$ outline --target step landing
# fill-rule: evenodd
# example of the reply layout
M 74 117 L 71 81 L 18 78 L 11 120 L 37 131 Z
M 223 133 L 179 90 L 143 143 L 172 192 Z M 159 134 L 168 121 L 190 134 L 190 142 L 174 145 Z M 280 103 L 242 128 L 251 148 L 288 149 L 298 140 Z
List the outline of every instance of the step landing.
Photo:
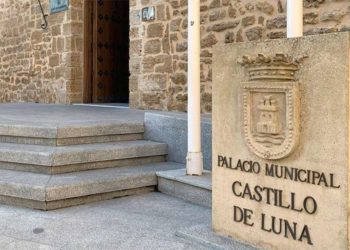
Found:
M 98 107 L 94 107 L 67 105 L 56 105 L 22 103 L 20 104 L 0 104 L 0 142 L 54 146 L 96 143 L 117 141 L 142 139 L 144 130 L 144 111 L 138 110 Z
M 22 123 L 0 121 L 0 142 L 7 143 L 30 144 L 35 145 L 58 146 L 85 144 L 109 142 L 133 140 L 139 140 L 143 139 L 144 126 L 142 121 L 121 121 L 108 120 L 104 121 L 98 121 L 71 123 L 56 124 L 48 123 L 40 123 L 42 124 L 24 122 Z
M 176 170 L 161 171 L 157 172 L 158 182 L 158 190 L 163 193 L 177 197 L 194 203 L 202 206 L 211 207 L 212 184 L 211 171 L 204 171 L 202 176 L 190 176 L 186 175 L 186 170 L 185 165 L 181 164 L 181 168 L 175 169 Z
M 26 172 L 22 172 L 7 170 L 0 170 L 0 202 L 9 204 L 23 206 L 43 210 L 49 210 L 91 202 L 147 192 L 154 191 L 157 184 L 157 179 L 156 172 L 161 171 L 178 169 L 182 165 L 175 163 L 165 162 L 163 163 L 155 163 L 129 167 L 123 167 L 107 169 L 102 169 L 55 175 L 50 175 Z

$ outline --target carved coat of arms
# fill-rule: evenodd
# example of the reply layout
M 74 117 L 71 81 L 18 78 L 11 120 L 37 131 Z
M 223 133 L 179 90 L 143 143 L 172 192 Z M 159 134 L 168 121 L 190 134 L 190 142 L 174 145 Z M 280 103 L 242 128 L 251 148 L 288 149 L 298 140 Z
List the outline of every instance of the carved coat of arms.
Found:
M 283 54 L 276 54 L 272 56 L 259 55 L 255 57 L 245 56 L 238 62 L 246 68 L 249 76 L 249 81 L 243 83 L 243 104 L 242 108 L 243 118 L 243 134 L 248 147 L 258 156 L 265 159 L 280 159 L 290 155 L 298 143 L 300 128 L 300 105 L 299 82 L 295 81 L 295 74 L 299 68 L 299 61 Z

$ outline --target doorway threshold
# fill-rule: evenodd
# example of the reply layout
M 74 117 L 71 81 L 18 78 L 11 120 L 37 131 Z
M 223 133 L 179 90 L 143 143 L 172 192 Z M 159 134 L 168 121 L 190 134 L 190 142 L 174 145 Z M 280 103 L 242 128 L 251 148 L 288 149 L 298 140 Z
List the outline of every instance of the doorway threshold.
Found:
M 107 108 L 123 108 L 128 109 L 129 107 L 129 103 L 104 103 L 88 104 L 82 104 L 76 103 L 78 104 L 74 104 L 72 105 L 81 106 L 85 106 Z

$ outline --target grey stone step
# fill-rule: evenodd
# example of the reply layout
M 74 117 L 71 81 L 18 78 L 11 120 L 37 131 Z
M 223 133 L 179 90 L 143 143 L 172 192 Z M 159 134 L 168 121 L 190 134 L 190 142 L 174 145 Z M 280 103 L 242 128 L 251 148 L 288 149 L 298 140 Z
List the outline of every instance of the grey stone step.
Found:
M 185 165 L 181 165 L 183 168 L 173 170 L 165 171 L 161 171 L 157 172 L 158 180 L 158 190 L 163 193 L 177 197 L 185 200 L 190 201 L 196 204 L 204 206 L 211 207 L 212 183 L 211 172 L 205 170 L 202 176 L 187 176 L 186 173 Z
M 0 142 L 9 143 L 28 144 L 54 146 L 74 145 L 81 144 L 98 143 L 131 140 L 138 140 L 143 139 L 144 126 L 143 122 L 137 121 L 126 122 L 126 121 L 106 121 L 95 121 L 87 122 L 57 124 L 51 123 L 36 124 L 30 123 L 11 121 L 6 122 L 2 121 L 0 124 Z
M 123 134 L 101 135 L 81 137 L 59 138 L 40 138 L 28 137 L 10 136 L 6 136 L 0 135 L 0 143 L 6 143 L 27 144 L 35 145 L 56 146 L 64 146 L 71 145 L 88 144 L 95 143 L 114 142 L 120 141 L 137 140 L 142 140 L 144 137 L 142 133 L 134 134 Z
M 0 143 L 0 168 L 5 169 L 45 173 L 54 174 L 59 173 L 111 167 L 149 163 L 163 161 L 167 151 L 167 145 L 163 143 L 152 142 L 150 141 L 139 140 L 137 141 L 126 141 L 105 143 L 76 145 L 57 147 L 35 145 L 4 143 Z
M 56 175 L 48 175 L 35 173 L 11 171 L 12 170 L 0 170 L 0 202 L 4 203 L 29 207 L 37 209 L 48 210 L 96 201 L 145 192 L 154 191 L 157 184 L 157 180 L 156 171 L 178 169 L 180 164 L 163 162 L 165 163 L 156 163 L 137 166 L 94 170 L 71 173 Z

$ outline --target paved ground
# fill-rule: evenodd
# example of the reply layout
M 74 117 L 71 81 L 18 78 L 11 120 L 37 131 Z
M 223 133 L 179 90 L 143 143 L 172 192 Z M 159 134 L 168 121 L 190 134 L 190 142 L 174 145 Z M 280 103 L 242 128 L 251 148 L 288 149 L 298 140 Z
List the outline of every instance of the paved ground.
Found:
M 174 232 L 203 223 L 210 223 L 211 213 L 210 209 L 192 204 L 157 192 L 153 192 L 144 195 L 127 197 L 47 212 L 31 210 L 23 208 L 0 205 L 0 249 L 149 249 L 207 249 L 189 241 L 176 237 Z

